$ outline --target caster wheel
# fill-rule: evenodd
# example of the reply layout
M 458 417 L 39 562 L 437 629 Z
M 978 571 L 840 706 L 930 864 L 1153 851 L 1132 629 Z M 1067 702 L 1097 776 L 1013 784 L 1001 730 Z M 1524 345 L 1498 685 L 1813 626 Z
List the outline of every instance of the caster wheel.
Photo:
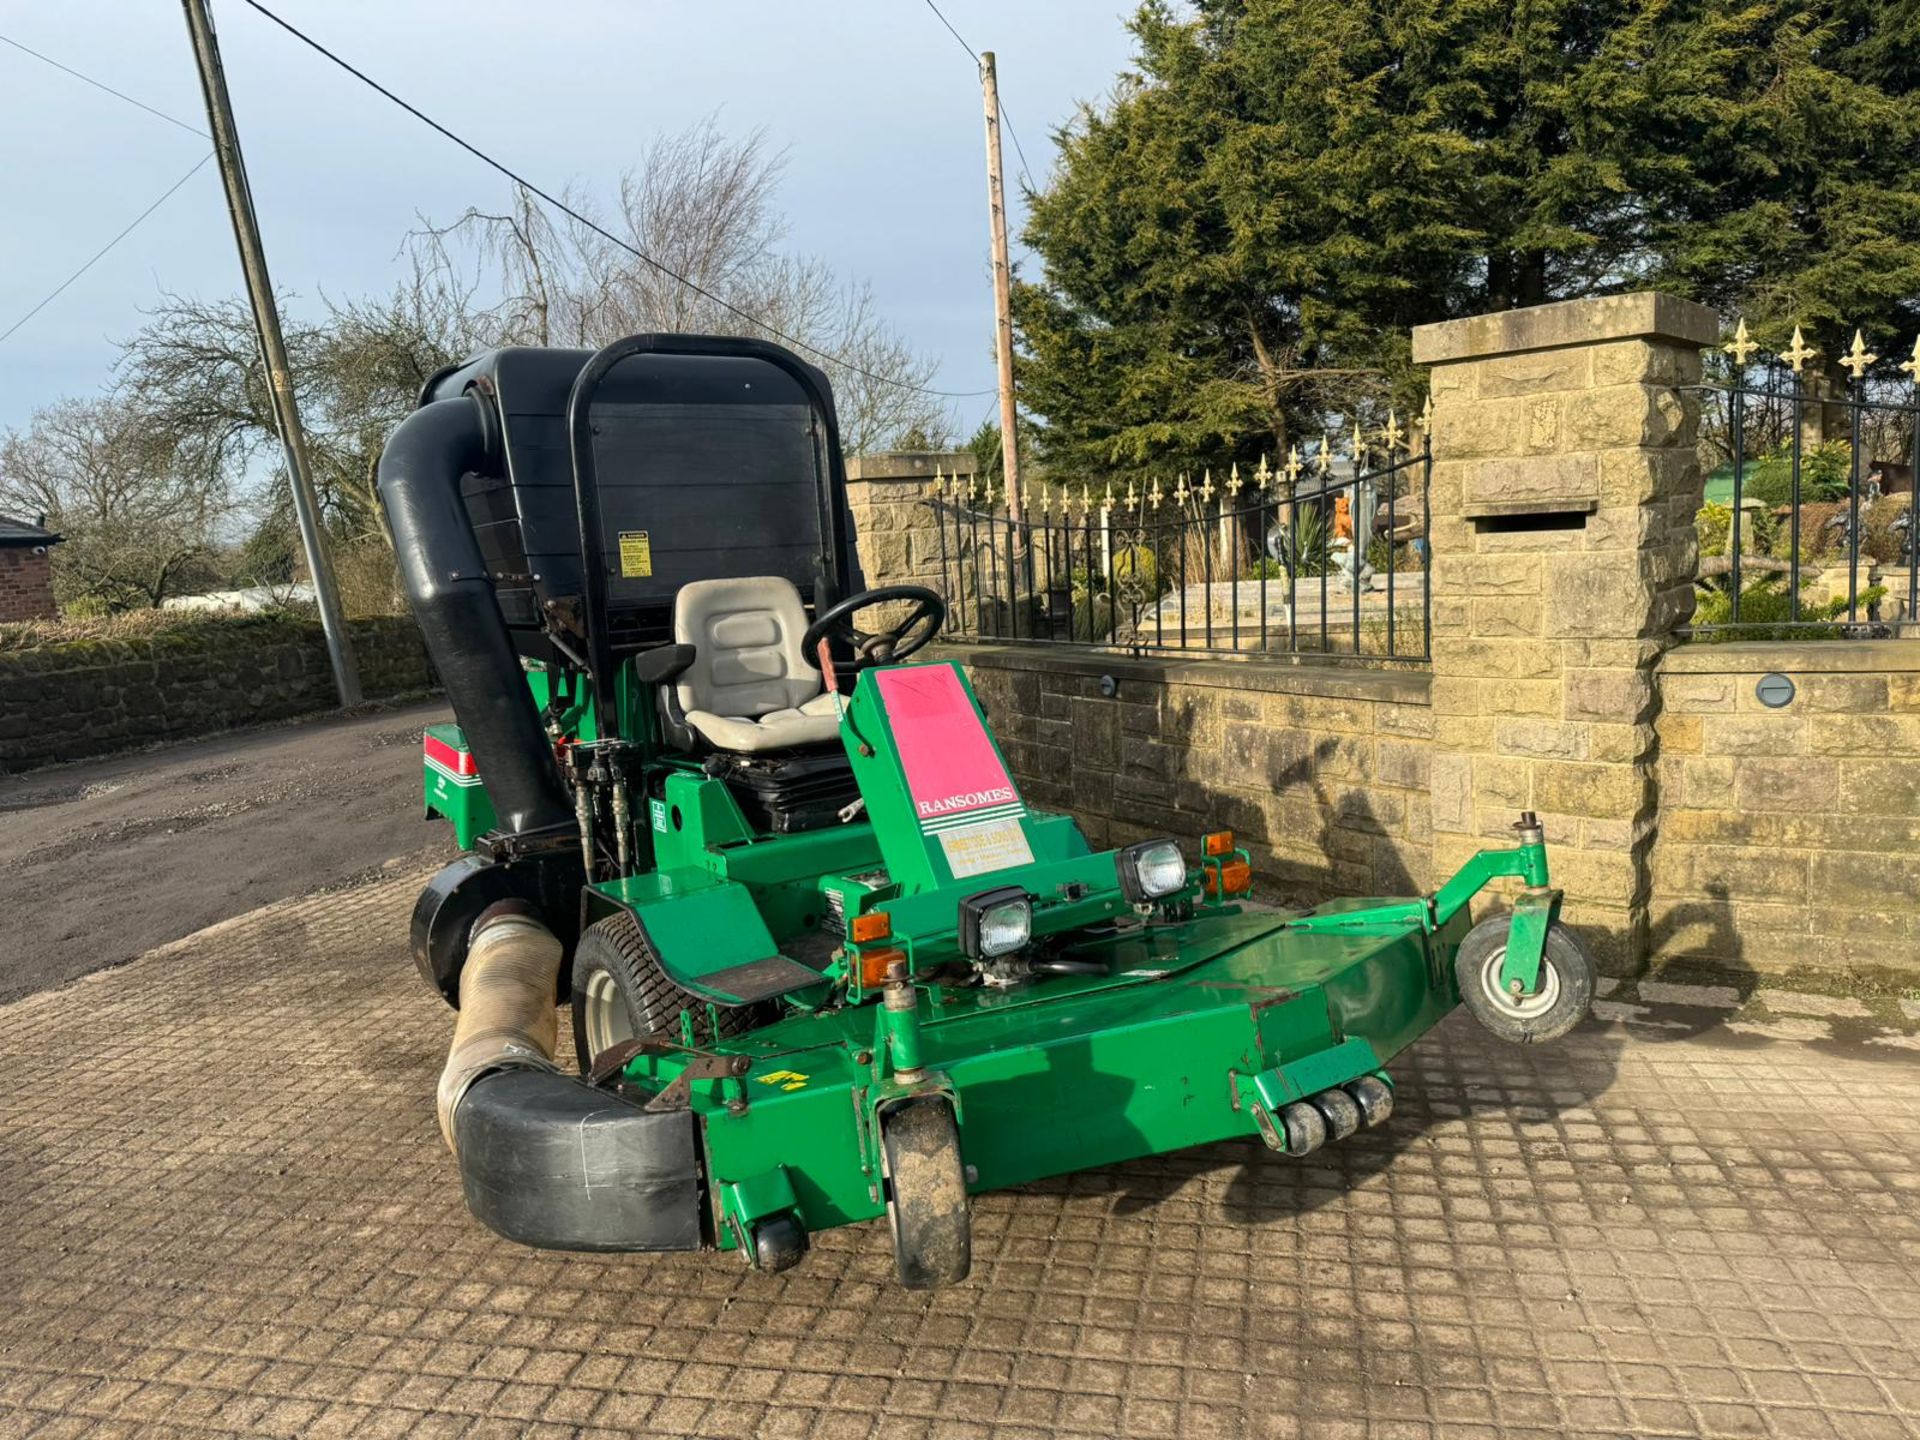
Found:
M 1282 1108 L 1279 1117 L 1287 1155 L 1304 1156 L 1317 1150 L 1328 1138 L 1328 1122 L 1320 1110 L 1306 1102 L 1293 1102 Z
M 1509 932 L 1509 920 L 1503 916 L 1484 921 L 1468 933 L 1456 956 L 1455 973 L 1463 1004 L 1485 1028 L 1503 1040 L 1523 1045 L 1556 1039 L 1566 1034 L 1589 1013 L 1595 985 L 1595 964 L 1588 949 L 1574 933 L 1556 921 L 1546 933 L 1539 983 L 1533 995 L 1510 996 L 1499 981 Z
M 754 1228 L 753 1239 L 756 1268 L 775 1274 L 796 1265 L 809 1249 L 808 1233 L 792 1214 L 780 1214 L 762 1221 Z
M 1325 1117 L 1330 1139 L 1345 1140 L 1360 1128 L 1363 1113 L 1354 1098 L 1341 1089 L 1330 1089 L 1313 1097 L 1310 1103 Z
M 971 1268 L 970 1207 L 952 1104 L 941 1095 L 911 1099 L 886 1114 L 881 1124 L 888 1193 L 887 1209 L 900 1284 L 907 1289 L 934 1289 L 964 1281 Z
M 1370 1128 L 1383 1124 L 1393 1113 L 1394 1092 L 1387 1083 L 1375 1076 L 1363 1076 L 1347 1084 L 1344 1089 L 1358 1105 L 1364 1125 Z

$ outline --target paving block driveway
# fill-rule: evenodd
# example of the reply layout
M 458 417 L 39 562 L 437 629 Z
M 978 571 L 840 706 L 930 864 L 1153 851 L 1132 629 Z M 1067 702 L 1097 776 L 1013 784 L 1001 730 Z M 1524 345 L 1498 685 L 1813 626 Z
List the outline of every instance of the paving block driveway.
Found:
M 1655 1033 L 1596 1023 L 1554 1048 L 1503 1049 L 1459 1016 L 1400 1062 L 1400 1114 L 1304 1164 L 1229 1144 L 1063 1179 L 977 1202 L 974 1278 L 933 1296 L 897 1290 L 881 1226 L 830 1232 L 795 1272 L 762 1278 L 727 1256 L 565 1257 L 513 1248 L 468 1220 L 431 1108 L 450 1018 L 411 973 L 402 933 L 417 879 L 276 904 L 0 1013 L 0 1436 L 163 1435 L 1293 1436 L 1435 1437 L 1544 1435 L 1889 1436 L 1920 1434 L 1920 1068 L 1912 1051 L 1777 1041 L 1716 1026 Z

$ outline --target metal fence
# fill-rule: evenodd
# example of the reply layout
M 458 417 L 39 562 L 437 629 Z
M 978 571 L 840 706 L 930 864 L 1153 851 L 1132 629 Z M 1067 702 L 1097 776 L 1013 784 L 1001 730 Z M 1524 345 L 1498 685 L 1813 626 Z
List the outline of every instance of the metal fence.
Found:
M 1915 534 L 1914 487 L 1920 468 L 1920 341 L 1896 378 L 1880 368 L 1859 333 L 1838 363 L 1845 380 L 1808 364 L 1818 356 L 1796 327 L 1790 345 L 1777 355 L 1762 355 L 1742 322 L 1703 389 L 1702 450 L 1707 475 L 1705 501 L 1697 520 L 1700 544 L 1696 612 L 1685 632 L 1700 639 L 1881 638 L 1920 633 L 1913 610 L 1920 591 L 1920 545 Z
M 1035 485 L 1025 496 L 1026 513 L 1018 519 L 976 481 L 943 481 L 936 486 L 943 576 L 951 610 L 950 633 L 975 639 L 1108 648 L 1132 654 L 1355 656 L 1391 661 L 1421 661 L 1429 656 L 1430 598 L 1428 593 L 1430 446 L 1402 449 L 1404 434 L 1390 416 L 1377 446 L 1358 436 L 1344 457 L 1329 439 L 1273 468 L 1263 459 L 1249 477 L 1235 467 L 1219 482 L 1211 474 L 1116 487 Z

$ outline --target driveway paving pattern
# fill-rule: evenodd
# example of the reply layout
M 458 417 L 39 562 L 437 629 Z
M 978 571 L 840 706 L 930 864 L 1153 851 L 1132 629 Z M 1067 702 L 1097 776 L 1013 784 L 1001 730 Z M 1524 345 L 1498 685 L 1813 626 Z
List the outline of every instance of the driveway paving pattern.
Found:
M 1247 1144 L 1215 1146 L 1050 1181 L 977 1201 L 974 1277 L 931 1296 L 897 1289 L 882 1226 L 827 1232 L 795 1271 L 762 1277 L 729 1256 L 601 1257 L 532 1253 L 494 1238 L 467 1217 L 431 1108 L 450 1018 L 413 975 L 403 935 L 416 876 L 271 905 L 0 1012 L 0 1436 L 380 1436 L 1154 1437 L 1895 1436 L 1920 1434 L 1920 1067 L 1912 1050 L 1778 1040 L 1708 1021 L 1661 1031 L 1595 1022 L 1553 1048 L 1503 1048 L 1458 1016 L 1398 1062 L 1399 1112 L 1388 1125 L 1296 1163 Z

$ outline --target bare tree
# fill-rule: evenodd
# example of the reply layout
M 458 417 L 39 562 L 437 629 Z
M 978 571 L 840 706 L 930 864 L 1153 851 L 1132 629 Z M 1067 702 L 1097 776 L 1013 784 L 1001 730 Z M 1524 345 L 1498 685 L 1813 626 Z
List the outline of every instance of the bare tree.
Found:
M 63 401 L 35 412 L 26 428 L 0 437 L 0 505 L 39 516 L 66 538 L 55 553 L 54 588 L 62 605 L 116 610 L 158 605 L 187 581 L 207 575 L 220 524 L 230 507 L 230 492 L 220 471 L 204 469 L 204 452 L 172 446 L 128 393 L 113 392 L 94 399 Z
M 495 327 L 448 272 L 416 264 L 412 276 L 384 296 L 338 304 L 329 302 L 319 320 L 288 322 L 286 337 L 325 521 L 337 539 L 351 539 L 383 528 L 372 473 L 385 438 L 416 402 L 421 387 L 433 372 L 482 344 Z M 271 404 L 250 313 L 238 298 L 211 302 L 168 294 L 138 334 L 125 344 L 118 365 L 123 390 L 141 396 L 150 422 L 166 442 L 192 458 L 195 471 L 224 477 L 235 492 L 283 519 L 291 514 Z
M 797 342 L 834 383 L 845 449 L 856 454 L 911 436 L 942 445 L 954 427 L 945 406 L 921 391 L 935 370 L 882 320 L 867 286 L 842 283 L 823 262 L 786 253 L 778 197 L 782 161 L 758 134 L 730 140 L 710 120 L 653 144 L 604 212 L 590 195 L 570 194 L 569 204 L 627 242 L 624 246 L 516 191 L 504 213 L 470 211 L 452 224 L 408 236 L 412 273 L 386 295 L 341 303 L 326 300 L 311 319 L 285 304 L 286 338 L 323 512 L 345 588 L 359 585 L 358 608 L 383 608 L 393 601 L 392 564 L 373 478 L 381 448 L 434 371 L 495 344 L 594 345 L 644 330 L 744 334 Z M 270 396 L 250 312 L 242 300 L 167 295 L 122 350 L 115 389 L 104 399 L 53 407 L 10 441 L 9 481 L 20 507 L 52 514 L 77 538 L 64 568 L 78 590 L 113 605 L 160 598 L 246 524 L 248 541 L 225 559 L 224 578 L 254 585 L 293 579 L 297 545 Z M 114 518 L 138 513 L 152 522 L 151 554 L 134 544 L 139 529 Z
M 785 228 L 777 204 L 783 162 L 758 131 L 743 140 L 729 139 L 710 119 L 651 145 L 641 165 L 624 176 L 611 212 L 577 189 L 566 194 L 567 204 L 595 225 L 549 215 L 536 197 L 520 189 L 502 214 L 471 209 L 449 225 L 416 232 L 416 256 L 448 288 L 460 288 L 476 266 L 490 271 L 503 297 L 486 315 L 501 342 L 598 346 L 622 335 L 651 331 L 735 334 L 794 342 L 827 372 L 836 392 L 844 446 L 851 454 L 885 446 L 909 431 L 944 438 L 954 426 L 945 405 L 922 391 L 936 370 L 880 319 L 868 286 L 840 283 L 823 262 L 784 253 Z

